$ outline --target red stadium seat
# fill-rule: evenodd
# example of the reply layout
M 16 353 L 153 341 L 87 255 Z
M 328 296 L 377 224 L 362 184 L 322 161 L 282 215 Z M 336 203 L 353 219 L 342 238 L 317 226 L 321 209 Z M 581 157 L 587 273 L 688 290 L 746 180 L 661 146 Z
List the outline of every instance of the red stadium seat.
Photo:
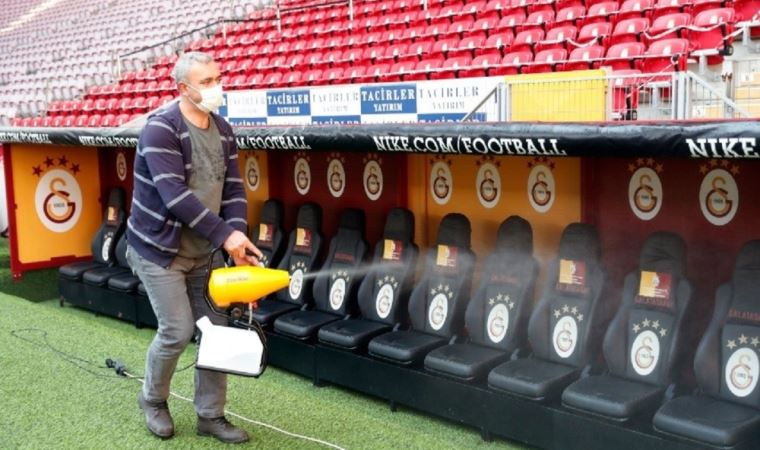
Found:
M 653 7 L 651 20 L 653 21 L 658 18 L 670 14 L 683 12 L 692 5 L 692 0 L 658 0 Z
M 321 83 L 323 70 L 319 69 L 313 69 L 306 72 L 302 75 L 302 84 L 315 85 L 320 85 Z
M 95 108 L 94 107 L 95 101 L 92 99 L 86 99 L 82 102 L 81 106 L 81 110 L 87 113 L 88 113 L 92 112 Z
M 619 21 L 615 26 L 609 41 L 610 45 L 626 42 L 638 42 L 642 41 L 643 33 L 647 32 L 649 25 L 649 19 L 640 17 L 635 18 L 631 18 Z
M 647 33 L 647 40 L 651 42 L 652 41 L 686 36 L 687 32 L 686 28 L 691 24 L 692 16 L 688 13 L 675 13 L 660 17 L 653 22 Z
M 700 13 L 712 9 L 716 9 L 718 8 L 732 6 L 733 1 L 719 0 L 693 0 L 690 12 L 695 19 Z
M 539 51 L 536 55 L 532 64 L 528 65 L 524 68 L 523 73 L 536 73 L 553 72 L 558 65 L 564 63 L 567 58 L 567 50 L 563 48 L 550 48 L 550 49 Z
M 556 16 L 554 23 L 550 26 L 555 27 L 567 25 L 576 25 L 579 20 L 584 17 L 586 13 L 586 8 L 582 5 L 573 5 L 564 8 L 559 11 Z
M 249 75 L 248 75 L 243 86 L 244 89 L 258 89 L 262 87 L 264 78 L 264 74 L 259 72 Z
M 278 83 L 279 83 L 283 76 L 281 72 L 270 72 L 264 77 L 263 81 L 263 85 L 266 87 L 273 87 Z
M 607 45 L 608 38 L 611 33 L 611 24 L 608 22 L 596 22 L 583 26 L 580 31 L 577 38 L 577 43 L 582 46 L 594 44 L 603 45 Z
M 398 57 L 397 62 L 416 62 L 422 59 L 426 55 L 432 53 L 435 41 L 428 39 L 424 39 L 415 42 L 407 47 L 407 53 Z
M 489 76 L 502 75 L 512 75 L 519 74 L 523 66 L 528 63 L 532 62 L 533 58 L 533 54 L 529 51 L 520 51 L 518 52 L 511 52 L 504 56 L 500 65 L 489 70 Z
M 396 63 L 390 66 L 390 70 L 386 70 L 385 73 L 379 74 L 376 81 L 383 82 L 388 82 L 401 81 L 407 75 L 411 72 L 415 71 L 416 67 L 421 61 L 416 63 L 412 62 L 402 62 Z M 373 68 L 378 66 L 376 64 Z
M 547 23 L 552 23 L 554 20 L 554 10 L 543 11 L 537 11 L 530 14 L 522 24 L 517 27 L 518 32 L 527 30 L 531 30 L 535 29 L 544 30 Z
M 511 32 L 501 32 L 499 33 L 493 33 L 489 36 L 484 45 L 480 49 L 476 49 L 476 53 L 478 56 L 491 54 L 493 53 L 497 53 L 501 56 L 505 49 L 507 49 L 511 46 L 514 37 Z
M 643 57 L 638 63 L 638 69 L 645 73 L 654 73 L 678 71 L 683 71 L 686 69 L 687 59 L 690 45 L 688 39 L 676 38 L 652 42 Z
M 487 75 L 490 68 L 499 64 L 501 60 L 500 56 L 496 54 L 488 54 L 479 56 L 472 60 L 470 67 L 459 71 L 459 78 L 474 77 L 483 77 Z
M 478 49 L 480 49 L 484 47 L 486 40 L 485 36 L 474 36 L 470 37 L 463 38 L 458 44 L 457 49 L 450 49 L 448 53 L 448 58 L 467 56 L 472 57 Z
M 42 118 L 42 121 L 40 126 L 45 127 L 51 127 L 52 125 L 52 123 L 55 118 L 50 116 L 46 116 Z
M 472 27 L 471 31 L 485 31 L 486 33 L 490 32 L 496 28 L 500 18 L 498 15 L 489 17 L 482 17 L 483 13 L 478 20 L 476 20 Z
M 414 69 L 413 73 L 403 75 L 403 80 L 424 80 L 429 79 L 433 72 L 441 68 L 443 64 L 443 58 L 429 58 L 418 62 Z
M 95 128 L 96 127 L 100 127 L 102 122 L 102 118 L 103 117 L 98 114 L 93 114 L 95 115 L 91 115 L 87 121 L 86 126 L 89 127 Z
M 644 54 L 646 50 L 645 44 L 638 42 L 630 42 L 626 43 L 621 43 L 610 46 L 606 53 L 605 59 L 602 63 L 603 66 L 611 67 L 614 70 L 631 70 L 636 67 L 636 63 Z
M 114 97 L 107 99 L 104 106 L 104 110 L 110 113 L 114 113 L 118 111 L 120 100 L 119 98 L 112 98 Z
M 617 15 L 615 18 L 615 22 L 622 20 L 633 18 L 638 18 L 649 17 L 654 6 L 654 0 L 625 0 L 620 7 Z
M 458 73 L 463 69 L 468 67 L 472 64 L 472 59 L 468 54 L 463 56 L 455 57 L 446 59 L 440 67 L 440 70 L 430 73 L 430 79 L 445 79 L 456 78 Z
M 123 113 L 125 114 L 120 114 L 116 116 L 112 123 L 112 126 L 117 127 L 121 126 L 130 121 L 130 116 L 131 115 Z
M 58 101 L 51 101 L 48 105 L 47 114 L 53 117 L 54 117 L 60 114 L 62 110 L 62 102 Z
M 375 61 L 379 62 L 383 62 L 394 63 L 399 56 L 407 54 L 409 46 L 408 44 L 395 44 L 385 48 L 384 52 L 380 55 L 375 58 Z
M 557 69 L 563 71 L 584 70 L 589 70 L 597 67 L 600 60 L 604 57 L 605 51 L 604 47 L 599 45 L 593 45 L 591 46 L 575 48 L 569 55 L 565 64 Z
M 610 16 L 617 13 L 619 5 L 614 1 L 603 1 L 598 3 L 597 3 L 590 6 L 587 4 L 588 9 L 585 17 L 582 21 L 582 25 L 586 25 L 601 22 L 608 22 Z
M 77 115 L 69 114 L 63 118 L 63 121 L 61 126 L 66 127 L 72 127 L 76 126 L 77 120 L 79 116 Z
M 343 74 L 339 81 L 341 84 L 358 83 L 358 79 L 364 75 L 367 69 L 367 67 L 363 65 L 356 66 L 352 66 L 344 70 Z
M 516 11 L 508 15 L 503 16 L 498 23 L 495 31 L 509 31 L 513 34 L 515 34 L 516 28 L 520 26 L 525 22 L 526 16 L 523 11 Z
M 636 120 L 639 101 L 639 80 L 637 76 L 642 73 L 637 70 L 623 70 L 612 73 L 616 77 L 613 82 L 613 103 L 612 107 L 613 113 L 618 119 L 629 120 Z
M 509 50 L 511 52 L 532 51 L 534 44 L 544 39 L 545 35 L 544 31 L 540 29 L 528 29 L 530 30 L 523 31 L 517 34 Z
M 535 45 L 535 52 L 555 48 L 566 48 L 567 41 L 575 41 L 578 31 L 574 25 L 565 25 L 563 26 L 553 28 L 547 32 L 545 39 Z
M 440 53 L 447 54 L 450 49 L 457 49 L 459 46 L 459 38 L 446 38 L 444 39 L 440 39 L 433 44 L 432 53 L 434 54 L 438 54 Z
M 466 18 L 461 18 L 453 22 L 447 29 L 446 34 L 450 36 L 454 35 L 461 38 L 463 34 L 470 31 L 473 27 L 475 22 L 473 18 L 468 17 Z
M 340 67 L 335 67 L 324 71 L 322 75 L 322 79 L 325 84 L 338 84 L 341 79 L 343 78 L 344 68 Z
M 284 74 L 279 81 L 275 82 L 272 86 L 279 88 L 291 86 L 298 86 L 302 84 L 302 72 L 298 71 L 291 71 Z
M 719 8 L 701 12 L 694 18 L 693 27 L 689 30 L 688 37 L 693 46 L 693 50 L 718 50 L 727 54 L 734 38 L 730 35 L 734 32 L 735 16 L 734 8 Z M 712 64 L 720 62 L 723 58 L 719 56 L 708 62 Z
M 51 127 L 62 127 L 64 123 L 65 117 L 60 115 L 55 117 L 54 117 L 51 123 Z

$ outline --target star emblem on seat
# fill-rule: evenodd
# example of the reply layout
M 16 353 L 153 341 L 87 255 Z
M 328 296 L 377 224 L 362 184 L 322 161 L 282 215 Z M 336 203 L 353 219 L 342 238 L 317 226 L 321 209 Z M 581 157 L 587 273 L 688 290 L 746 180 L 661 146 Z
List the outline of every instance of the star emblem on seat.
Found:
M 741 344 L 745 344 L 745 346 L 748 342 L 748 337 L 743 334 L 739 337 L 739 343 Z
M 583 320 L 583 316 L 584 318 L 583 314 L 578 314 L 577 316 L 577 320 L 580 322 L 584 321 Z
M 561 314 L 559 309 L 556 309 L 554 312 L 554 314 L 555 318 L 559 318 Z
M 509 301 L 508 306 L 510 310 L 514 308 L 514 302 L 510 302 Z
M 575 306 L 571 308 L 571 313 L 575 315 L 575 313 L 576 315 L 578 310 Z
M 734 340 L 728 340 L 727 347 L 727 348 L 732 349 L 734 349 L 736 346 L 736 344 Z
M 759 345 L 760 343 L 760 338 L 759 340 L 757 336 L 756 337 L 752 337 L 751 342 L 752 345 L 755 346 Z
M 667 334 L 667 329 L 663 328 L 661 328 L 660 331 L 660 336 L 664 338 Z
M 642 322 L 642 326 L 644 327 L 648 327 L 650 326 L 650 322 L 646 317 Z
M 495 301 L 494 298 L 490 298 L 488 302 L 490 306 L 494 305 Z
M 497 300 L 500 301 L 502 300 L 503 296 L 502 294 L 498 294 L 497 296 Z
M 638 333 L 640 330 L 640 326 L 638 324 L 634 324 L 633 328 L 633 332 L 636 333 Z
M 659 321 L 657 320 L 653 320 L 651 324 L 652 328 L 655 329 L 655 330 L 659 328 Z
M 568 305 L 564 305 L 562 308 L 562 312 L 565 313 L 569 312 L 569 308 Z

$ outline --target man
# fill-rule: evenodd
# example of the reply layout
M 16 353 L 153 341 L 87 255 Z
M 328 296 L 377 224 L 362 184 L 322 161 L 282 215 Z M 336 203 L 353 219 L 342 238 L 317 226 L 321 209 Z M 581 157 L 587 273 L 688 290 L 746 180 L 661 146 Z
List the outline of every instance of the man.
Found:
M 179 102 L 149 119 L 140 136 L 134 170 L 134 188 L 131 215 L 128 220 L 127 238 L 128 242 L 127 259 L 145 287 L 158 321 L 158 331 L 148 350 L 143 388 L 138 396 L 138 404 L 144 412 L 147 428 L 162 439 L 174 436 L 174 426 L 167 404 L 171 380 L 179 358 L 194 334 L 196 320 L 206 314 L 215 324 L 225 324 L 225 319 L 213 314 L 204 301 L 207 262 L 213 249 L 222 246 L 238 265 L 257 264 L 261 253 L 246 236 L 247 203 L 239 172 L 237 148 L 231 126 L 214 112 L 223 102 L 220 69 L 210 56 L 199 52 L 187 52 L 178 59 L 172 73 L 181 97 Z M 249 438 L 245 431 L 229 423 L 224 416 L 226 393 L 226 375 L 218 372 L 196 369 L 194 406 L 198 416 L 197 433 L 204 436 L 213 436 L 224 442 L 246 442 Z M 216 268 L 222 264 L 220 256 L 214 263 Z

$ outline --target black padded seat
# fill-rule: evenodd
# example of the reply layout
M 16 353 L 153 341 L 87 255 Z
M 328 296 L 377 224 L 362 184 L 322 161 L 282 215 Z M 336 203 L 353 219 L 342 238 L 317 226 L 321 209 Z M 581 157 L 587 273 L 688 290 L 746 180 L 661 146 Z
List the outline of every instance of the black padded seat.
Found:
M 284 252 L 286 242 L 284 238 L 285 234 L 283 230 L 283 217 L 284 215 L 282 202 L 276 199 L 269 199 L 263 204 L 259 219 L 259 223 L 251 228 L 251 240 L 262 253 L 260 263 L 266 267 L 277 267 Z
M 89 285 L 101 287 L 106 287 L 109 279 L 115 276 L 131 274 L 131 270 L 116 266 L 114 267 L 101 267 L 90 270 L 84 273 L 82 277 L 84 283 Z
M 362 278 L 360 274 L 355 273 L 364 261 L 368 247 L 365 240 L 365 216 L 363 211 L 356 209 L 347 209 L 342 212 L 337 233 L 331 241 L 327 257 L 321 271 L 314 282 L 313 294 L 315 305 L 314 310 L 304 310 L 287 313 L 275 319 L 273 328 L 276 332 L 303 340 L 308 340 L 315 337 L 318 329 L 328 323 L 336 321 L 353 313 L 356 308 L 356 294 Z
M 103 221 L 91 242 L 92 261 L 78 262 L 64 265 L 59 268 L 59 274 L 62 279 L 73 281 L 81 281 L 85 272 L 100 268 L 114 265 L 116 261 L 115 254 L 117 243 L 124 231 L 126 220 L 126 214 L 124 209 L 125 201 L 125 195 L 122 188 L 112 188 L 109 193 L 109 197 L 103 217 Z
M 424 362 L 425 368 L 432 371 L 450 375 L 463 380 L 473 380 L 479 378 L 497 364 L 508 358 L 507 354 L 499 350 L 483 346 L 468 344 L 459 344 L 455 343 L 438 348 L 427 355 Z
M 378 336 L 369 343 L 369 351 L 373 356 L 377 356 L 403 364 L 410 364 L 420 360 L 431 350 L 446 344 L 447 340 L 441 337 L 409 330 L 400 330 Z
M 471 229 L 469 220 L 461 214 L 451 213 L 443 218 L 439 227 L 436 241 L 437 247 L 430 249 L 427 254 L 425 272 L 410 296 L 409 307 L 409 315 L 412 326 L 412 330 L 398 330 L 377 336 L 368 343 L 368 351 L 371 356 L 402 365 L 420 365 L 429 351 L 457 338 L 463 331 L 466 302 L 470 295 L 473 268 L 475 264 L 475 258 L 470 249 Z
M 666 403 L 656 414 L 654 423 L 657 429 L 709 444 L 728 447 L 737 445 L 750 437 L 755 437 L 760 429 L 760 415 L 758 409 L 730 403 L 708 396 L 682 396 L 674 399 Z
M 424 364 L 426 369 L 432 372 L 464 381 L 482 380 L 494 366 L 503 362 L 525 346 L 527 337 L 526 330 L 532 304 L 535 281 L 539 268 L 532 255 L 533 249 L 532 227 L 526 220 L 518 216 L 510 216 L 498 228 L 495 250 L 485 264 L 480 287 L 468 304 L 465 320 L 469 336 L 469 342 L 449 344 L 430 352 L 425 358 Z
M 745 448 L 760 448 L 760 388 L 758 382 L 760 327 L 760 239 L 745 244 L 739 252 L 731 281 L 720 286 L 717 291 L 713 316 L 697 348 L 694 363 L 694 371 L 698 386 L 698 394 L 676 398 L 664 404 L 654 415 L 653 423 L 656 430 L 706 444 L 730 447 L 741 445 Z
M 380 334 L 390 331 L 392 326 L 384 323 L 363 319 L 347 319 L 331 323 L 321 328 L 318 333 L 319 341 L 326 344 L 353 350 L 361 347 L 374 337 Z
M 275 321 L 275 331 L 287 335 L 301 339 L 307 339 L 315 334 L 319 328 L 328 323 L 339 320 L 339 317 L 330 313 L 318 311 L 294 311 L 283 316 Z
M 318 336 L 320 343 L 351 351 L 364 351 L 369 341 L 380 334 L 385 333 L 408 319 L 407 313 L 408 299 L 412 286 L 419 250 L 413 241 L 414 233 L 414 216 L 409 210 L 402 208 L 394 208 L 389 213 L 386 220 L 382 239 L 375 245 L 372 267 L 362 281 L 357 297 L 361 314 L 360 318 L 349 318 L 328 324 L 319 329 Z
M 488 376 L 488 384 L 491 388 L 528 397 L 539 401 L 557 397 L 567 385 L 578 377 L 581 369 L 540 359 L 518 359 L 498 366 L 491 371 Z
M 83 282 L 88 285 L 100 287 L 107 287 L 109 281 L 114 277 L 119 276 L 131 276 L 132 272 L 126 259 L 126 253 L 127 245 L 126 234 L 122 234 L 116 246 L 114 255 L 117 265 L 109 267 L 101 267 L 90 270 L 84 273 L 82 277 Z
M 93 261 L 86 261 L 84 262 L 79 262 L 67 264 L 59 268 L 59 273 L 62 278 L 74 281 L 81 281 L 84 273 L 88 271 L 108 266 L 102 263 Z
M 140 283 L 140 279 L 136 276 L 129 272 L 127 273 L 113 276 L 109 278 L 107 284 L 108 288 L 116 291 L 125 292 L 135 292 L 137 288 Z
M 523 396 L 534 401 L 552 401 L 573 381 L 589 366 L 601 340 L 600 336 L 609 318 L 600 301 L 605 281 L 605 274 L 600 264 L 601 250 L 597 229 L 591 225 L 575 223 L 566 226 L 560 240 L 558 258 L 549 265 L 542 297 L 532 313 L 528 326 L 528 336 L 532 352 L 531 358 L 511 360 L 497 366 L 488 374 L 488 384 L 491 388 Z
M 620 420 L 627 419 L 643 411 L 655 409 L 661 403 L 665 387 L 636 382 L 622 378 L 611 376 L 589 376 L 575 382 L 562 393 L 562 400 L 564 404 L 599 415 Z
M 606 333 L 603 348 L 609 374 L 589 377 L 571 384 L 563 393 L 562 400 L 565 406 L 616 420 L 627 420 L 639 414 L 651 414 L 660 404 L 669 385 L 673 383 L 675 369 L 686 349 L 682 343 L 683 325 L 693 294 L 692 284 L 685 278 L 686 268 L 686 244 L 680 236 L 666 232 L 655 232 L 646 239 L 641 252 L 638 270 L 627 275 L 622 292 L 623 298 L 620 307 Z
M 253 319 L 262 324 L 268 324 L 274 321 L 274 319 L 286 313 L 299 309 L 298 305 L 270 299 L 266 299 L 258 302 L 252 314 Z
M 270 296 L 257 302 L 257 307 L 253 313 L 253 319 L 265 327 L 270 327 L 276 318 L 282 315 L 305 307 L 312 302 L 312 280 L 304 276 L 314 270 L 318 260 L 323 238 L 321 233 L 322 215 L 322 210 L 320 206 L 314 203 L 306 203 L 299 207 L 296 222 L 296 229 L 291 232 L 283 255 L 276 268 L 289 271 L 291 278 L 289 287 L 281 290 Z

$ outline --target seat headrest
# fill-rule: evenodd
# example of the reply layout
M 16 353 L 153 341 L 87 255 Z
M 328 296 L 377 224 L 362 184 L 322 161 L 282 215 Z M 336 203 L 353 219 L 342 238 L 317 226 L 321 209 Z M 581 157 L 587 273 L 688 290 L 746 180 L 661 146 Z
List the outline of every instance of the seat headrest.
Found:
M 113 188 L 109 191 L 108 206 L 111 207 L 115 207 L 118 209 L 123 209 L 125 202 L 125 194 L 123 188 Z
M 363 234 L 365 230 L 365 213 L 361 210 L 353 208 L 348 208 L 341 213 L 339 227 L 341 229 L 356 230 Z
M 388 214 L 386 220 L 383 234 L 383 238 L 386 239 L 404 242 L 404 243 L 413 241 L 415 226 L 415 219 L 413 214 L 409 210 L 402 208 L 392 208 Z
M 598 262 L 601 256 L 601 246 L 597 229 L 593 225 L 580 223 L 570 223 L 564 230 L 561 237 L 559 248 L 559 258 L 574 260 L 581 260 L 591 262 Z
M 464 215 L 457 213 L 450 213 L 443 217 L 439 226 L 437 237 L 436 244 L 468 249 L 470 248 L 471 234 L 471 227 L 470 222 Z
M 497 238 L 496 247 L 498 251 L 531 255 L 533 252 L 533 238 L 532 227 L 528 221 L 519 216 L 510 216 L 500 224 L 497 234 Z
M 297 228 L 304 228 L 319 231 L 321 230 L 322 216 L 322 210 L 320 206 L 315 203 L 306 203 L 300 207 L 298 212 L 296 224 Z
M 668 232 L 656 232 L 648 236 L 641 251 L 639 263 L 640 269 L 645 270 L 653 270 L 659 272 L 668 272 L 680 276 L 684 276 L 686 272 L 686 244 L 682 237 L 674 233 Z
M 276 199 L 270 199 L 264 202 L 260 215 L 260 222 L 275 225 L 281 225 L 283 218 L 283 203 Z
M 742 314 L 750 313 L 760 313 L 760 240 L 754 240 L 748 242 L 743 245 L 737 257 L 733 277 L 733 288 L 732 311 L 739 311 L 738 318 L 743 318 Z
M 740 250 L 735 265 L 735 273 L 740 272 L 744 273 L 749 272 L 760 272 L 760 240 L 753 240 L 744 244 Z

